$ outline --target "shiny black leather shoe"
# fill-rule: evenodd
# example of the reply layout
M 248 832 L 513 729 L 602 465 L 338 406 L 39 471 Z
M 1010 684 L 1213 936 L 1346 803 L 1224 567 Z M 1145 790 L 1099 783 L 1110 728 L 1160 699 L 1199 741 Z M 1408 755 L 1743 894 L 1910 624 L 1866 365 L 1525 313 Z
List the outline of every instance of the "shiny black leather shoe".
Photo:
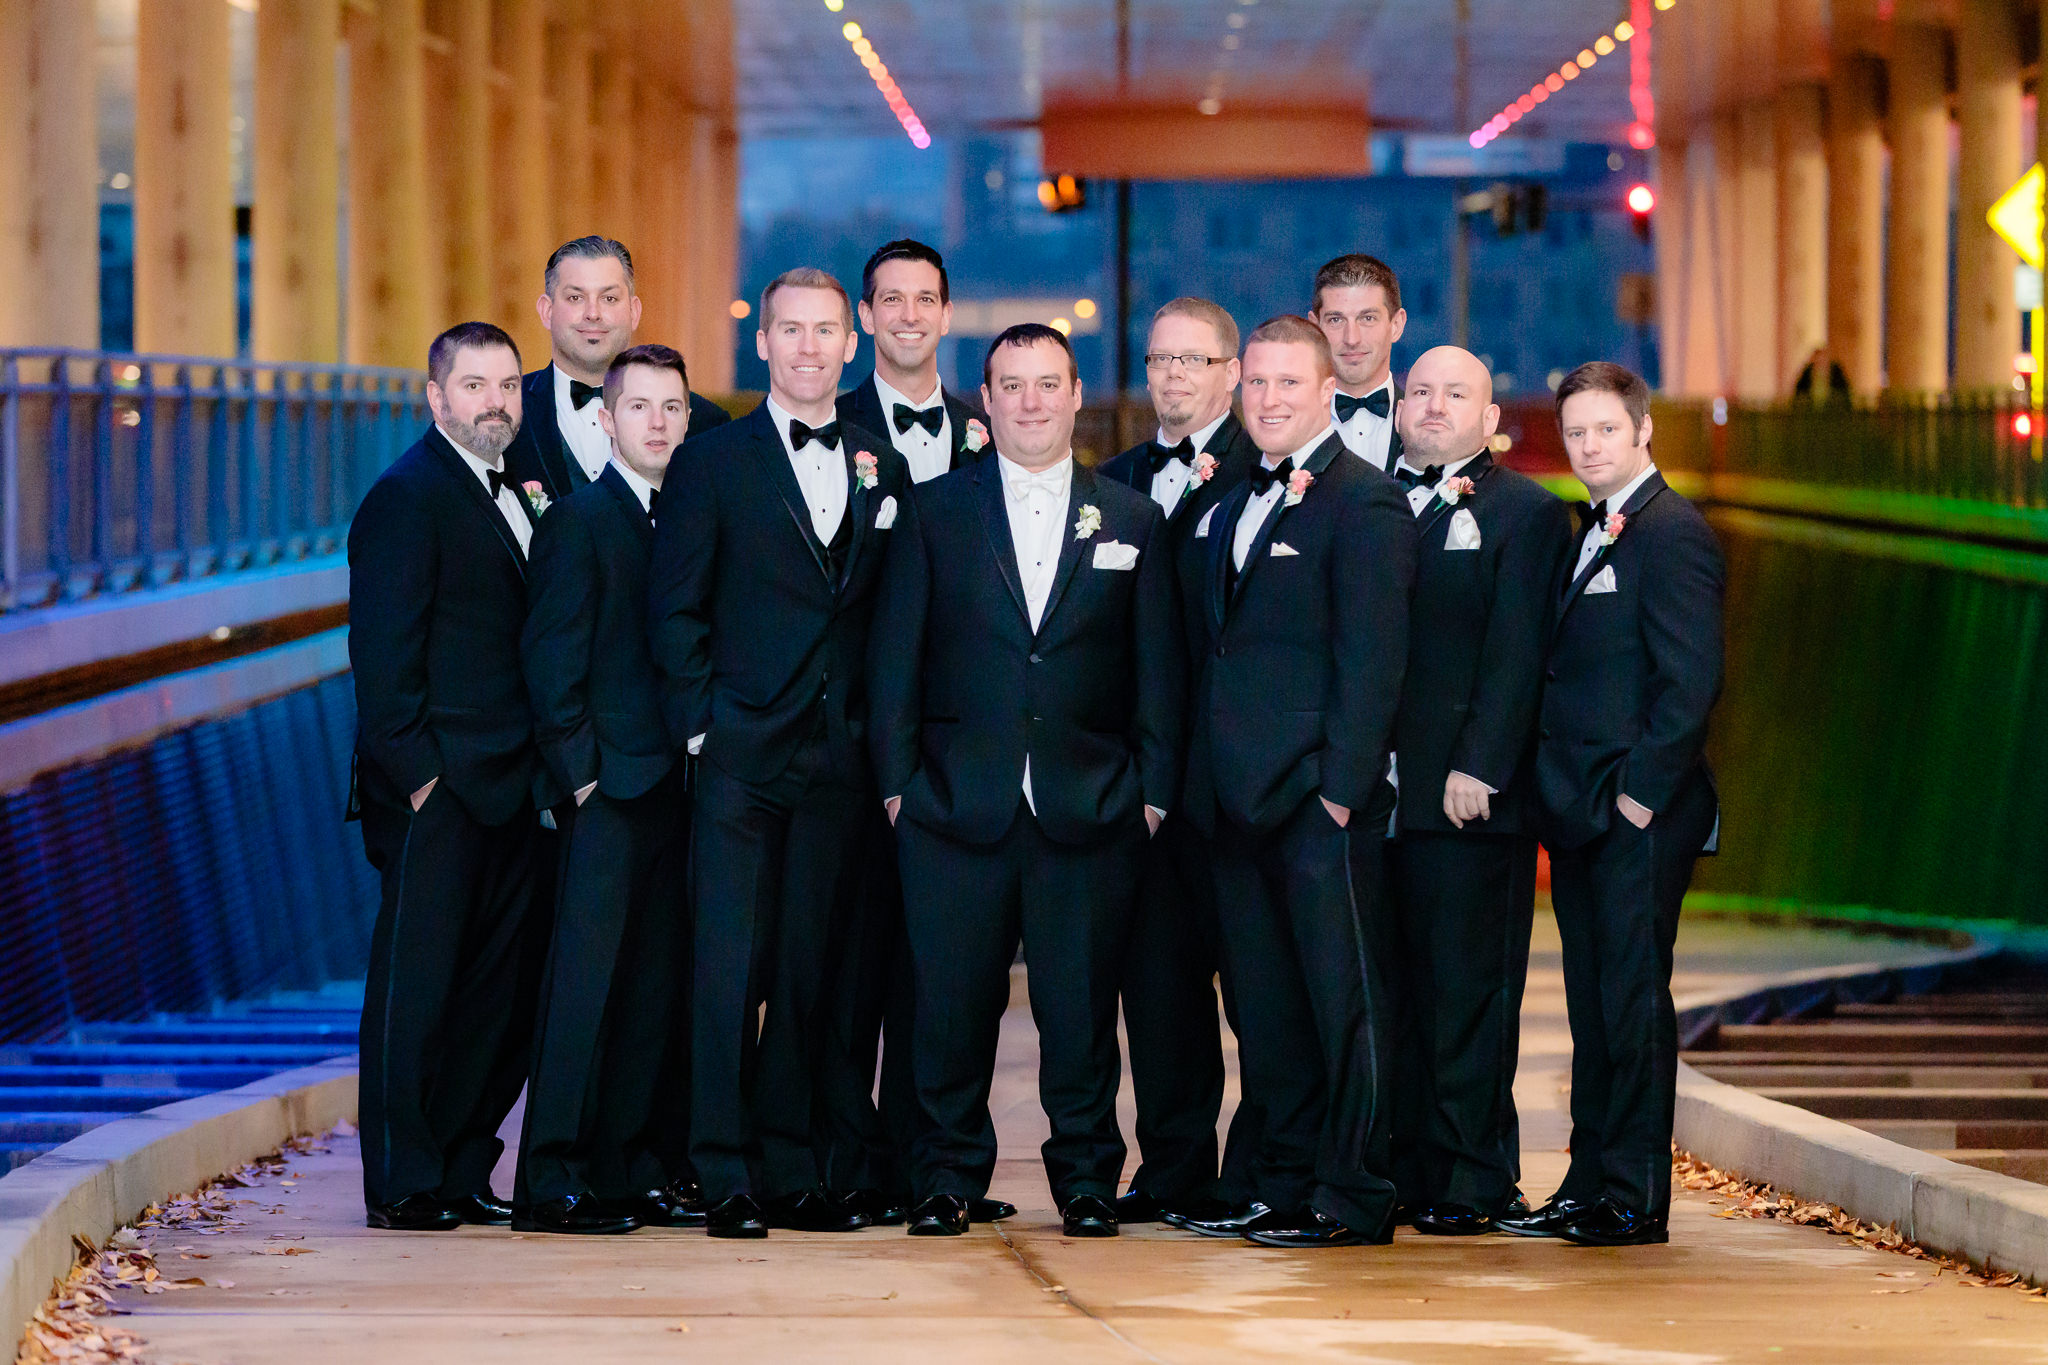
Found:
M 1118 1224 L 1144 1224 L 1161 1222 L 1164 1210 L 1160 1203 L 1151 1196 L 1140 1191 L 1133 1189 L 1114 1200 L 1115 1217 Z
M 512 1224 L 514 1231 L 585 1235 L 620 1235 L 638 1230 L 642 1225 L 639 1219 L 587 1193 L 565 1196 L 536 1204 L 515 1216 Z
M 1289 1249 L 1315 1249 L 1388 1244 L 1392 1239 L 1392 1219 L 1383 1233 L 1372 1235 L 1352 1228 L 1313 1209 L 1290 1213 L 1271 1211 L 1247 1227 L 1242 1234 L 1245 1239 L 1259 1245 Z
M 1016 1216 L 1017 1210 L 1013 1203 L 983 1196 L 968 1200 L 968 1213 L 971 1222 L 980 1223 L 1002 1221 Z
M 969 1228 L 969 1202 L 957 1195 L 933 1195 L 910 1210 L 907 1232 L 912 1236 L 962 1236 Z
M 1564 1226 L 1559 1234 L 1563 1239 L 1578 1245 L 1608 1247 L 1664 1244 L 1668 1242 L 1666 1218 L 1631 1210 L 1613 1199 L 1604 1198 Z
M 462 1219 L 436 1196 L 424 1192 L 408 1196 L 390 1205 L 367 1206 L 365 1223 L 372 1228 L 399 1231 L 439 1231 L 452 1230 L 460 1226 Z
M 1064 1236 L 1078 1238 L 1101 1238 L 1119 1236 L 1117 1213 L 1108 1200 L 1092 1195 L 1081 1195 L 1068 1200 L 1062 1211 Z
M 1161 1219 L 1168 1225 L 1203 1236 L 1222 1239 L 1241 1237 L 1248 1226 L 1271 1211 L 1266 1204 L 1256 1201 L 1233 1206 L 1220 1200 L 1204 1200 L 1186 1209 L 1167 1210 Z
M 676 1180 L 663 1187 L 662 1193 L 667 1200 L 686 1212 L 702 1214 L 708 1210 L 708 1205 L 701 1185 L 694 1180 Z
M 762 1218 L 761 1209 L 750 1196 L 742 1194 L 729 1197 L 706 1211 L 706 1232 L 711 1237 L 743 1239 L 766 1238 L 768 1229 Z
M 509 1226 L 514 1220 L 514 1208 L 487 1193 L 482 1195 L 469 1195 L 445 1201 L 447 1207 L 464 1224 L 483 1226 Z
M 1527 1217 L 1532 1210 L 1525 1196 L 1518 1189 L 1495 1217 L 1497 1222 L 1502 1219 Z
M 1412 1224 L 1417 1233 L 1438 1236 L 1474 1236 L 1492 1232 L 1496 1224 L 1493 1217 L 1475 1208 L 1452 1204 L 1426 1206 L 1413 1215 Z
M 1516 1215 L 1505 1213 L 1494 1220 L 1497 1231 L 1525 1237 L 1553 1238 L 1562 1237 L 1564 1226 L 1589 1211 L 1593 1205 L 1577 1200 L 1554 1198 L 1550 1202 L 1532 1211 Z
M 865 1215 L 872 1226 L 899 1226 L 907 1221 L 909 1210 L 906 1202 L 892 1198 L 877 1189 L 868 1188 L 831 1193 L 830 1197 L 840 1205 Z
M 770 1227 L 813 1232 L 854 1232 L 872 1225 L 866 1214 L 832 1199 L 822 1191 L 806 1191 L 799 1194 L 782 1196 L 769 1200 L 763 1210 L 764 1220 Z
M 700 1198 L 692 1208 L 677 1198 L 674 1187 L 664 1187 L 647 1191 L 626 1199 L 613 1201 L 613 1207 L 619 1212 L 637 1219 L 640 1224 L 650 1227 L 683 1228 L 706 1226 L 707 1215 Z

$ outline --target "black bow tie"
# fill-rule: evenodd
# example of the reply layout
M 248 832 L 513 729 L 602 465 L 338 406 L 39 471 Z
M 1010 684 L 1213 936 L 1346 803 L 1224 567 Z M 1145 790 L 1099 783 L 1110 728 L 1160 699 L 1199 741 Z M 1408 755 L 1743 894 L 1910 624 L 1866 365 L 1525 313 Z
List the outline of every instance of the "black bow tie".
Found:
M 1294 472 L 1291 461 L 1284 461 L 1276 468 L 1269 468 L 1261 461 L 1251 466 L 1248 481 L 1252 497 L 1262 497 L 1276 485 L 1284 485 Z
M 841 423 L 836 420 L 814 429 L 800 420 L 792 419 L 790 426 L 790 441 L 792 451 L 799 451 L 808 443 L 814 440 L 828 449 L 837 449 L 841 436 Z
M 1578 519 L 1581 535 L 1603 524 L 1607 514 L 1607 502 L 1603 500 L 1592 504 L 1580 503 L 1574 504 L 1574 511 Z
M 1411 490 L 1419 486 L 1433 487 L 1442 479 L 1443 467 L 1439 465 L 1431 465 L 1418 472 L 1412 470 L 1403 463 L 1397 462 L 1393 470 L 1394 477 L 1407 489 Z
M 500 470 L 487 470 L 487 480 L 490 498 L 495 501 L 503 489 L 511 483 Z
M 662 490 L 657 487 L 650 490 L 646 512 L 651 523 L 655 521 Z
M 1361 408 L 1380 418 L 1386 417 L 1390 411 L 1391 399 L 1390 391 L 1383 387 L 1363 397 L 1354 397 L 1340 392 L 1335 395 L 1335 412 L 1339 423 L 1348 422 Z
M 896 430 L 899 434 L 907 433 L 912 426 L 923 426 L 933 438 L 938 436 L 945 419 L 945 410 L 942 403 L 925 409 L 918 409 L 898 402 L 893 407 L 893 419 Z
M 589 385 L 572 378 L 569 382 L 570 396 L 573 408 L 579 411 L 592 401 L 601 401 L 603 394 L 602 385 Z
M 1177 460 L 1192 466 L 1195 455 L 1191 437 L 1184 437 L 1176 445 L 1164 446 L 1155 441 L 1149 444 L 1143 456 L 1148 476 L 1156 476 L 1170 461 Z

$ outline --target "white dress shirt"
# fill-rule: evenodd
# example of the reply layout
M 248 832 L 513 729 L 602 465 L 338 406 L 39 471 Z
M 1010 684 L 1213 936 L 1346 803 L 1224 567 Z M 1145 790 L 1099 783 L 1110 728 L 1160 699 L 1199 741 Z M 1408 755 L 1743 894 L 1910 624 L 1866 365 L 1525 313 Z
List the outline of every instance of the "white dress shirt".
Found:
M 643 510 L 649 510 L 652 504 L 655 487 L 623 461 L 615 456 L 611 462 L 628 486 L 638 499 Z
M 1348 422 L 1336 423 L 1347 448 L 1383 471 L 1388 470 L 1393 424 L 1393 405 L 1396 399 L 1390 377 L 1379 388 L 1387 392 L 1389 400 L 1388 416 L 1379 417 L 1362 408 L 1355 412 Z M 1334 396 L 1332 402 L 1332 420 L 1337 420 Z
M 1420 484 L 1406 491 L 1411 512 L 1419 518 L 1435 497 L 1435 485 Z M 1439 482 L 1451 478 L 1477 457 L 1477 453 L 1443 467 Z M 1420 476 L 1425 470 L 1414 465 L 1404 454 L 1396 463 L 1397 467 L 1404 468 Z
M 1177 458 L 1168 461 L 1153 477 L 1149 491 L 1152 498 L 1168 517 L 1172 515 L 1179 501 L 1192 486 L 1193 474 L 1191 463 Z M 1228 408 L 1213 421 L 1190 435 L 1191 448 L 1198 456 L 1229 414 Z M 1178 443 L 1168 440 L 1162 428 L 1154 437 L 1161 447 L 1170 447 Z
M 795 418 L 770 398 L 767 406 L 809 509 L 814 531 L 821 543 L 830 544 L 846 513 L 849 496 L 849 481 L 843 445 L 829 449 L 814 440 L 807 442 L 800 452 L 790 445 L 790 424 Z
M 874 378 L 886 434 L 898 452 L 904 456 L 914 482 L 924 482 L 950 471 L 953 448 L 950 415 L 945 408 L 942 385 L 935 379 L 931 393 L 921 401 L 907 397 L 884 381 L 877 372 Z M 942 415 L 938 434 L 931 434 L 921 425 L 912 425 L 907 432 L 898 432 L 894 422 L 894 406 L 899 403 L 921 411 L 937 406 Z
M 572 403 L 569 374 L 556 365 L 553 370 L 556 419 L 564 444 L 587 478 L 594 483 L 599 478 L 611 455 L 612 443 L 604 431 L 599 418 L 601 400 L 592 400 L 579 409 Z
M 1573 583 L 1584 572 L 1601 546 L 1604 528 L 1604 519 L 1588 529 L 1582 540 L 1579 556 L 1572 577 Z M 1648 479 L 1658 471 L 1652 462 L 1640 473 L 1606 502 L 1609 514 L 1619 511 Z
M 527 553 L 533 526 L 523 502 L 524 496 L 518 486 L 503 478 L 502 457 L 499 465 L 492 465 L 474 454 L 457 442 L 437 423 L 436 428 L 470 467 L 489 496 L 490 476 L 498 473 L 501 477 L 501 487 L 495 498 L 496 506 L 516 540 L 522 557 Z
M 1055 577 L 1068 519 L 1073 463 L 1071 453 L 1052 466 L 1035 474 L 998 453 L 997 461 L 1005 486 L 1005 502 L 1018 568 L 1032 630 L 1038 631 Z M 1021 786 L 1029 808 L 1035 813 L 1030 774 L 1030 759 L 1027 751 Z
M 1286 485 L 1282 482 L 1273 485 L 1264 492 L 1249 498 L 1236 526 L 1233 550 L 1235 568 L 1242 572 L 1253 542 L 1275 504 L 1284 494 Z M 1330 436 L 1334 427 L 1326 427 L 1307 444 L 1288 457 L 1286 461 L 1297 467 Z

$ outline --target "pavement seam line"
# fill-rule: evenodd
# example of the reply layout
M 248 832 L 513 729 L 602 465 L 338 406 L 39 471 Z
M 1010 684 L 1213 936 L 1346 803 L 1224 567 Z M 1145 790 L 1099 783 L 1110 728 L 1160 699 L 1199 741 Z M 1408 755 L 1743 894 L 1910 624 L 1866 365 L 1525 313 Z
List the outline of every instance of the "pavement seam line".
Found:
M 1159 1365 L 1173 1365 L 1170 1361 L 1137 1344 L 1102 1317 L 1075 1299 L 1065 1286 L 1048 1279 L 1010 1236 L 999 1221 L 991 1226 L 1020 1267 L 1040 1284 L 1042 1289 L 1053 1294 L 1064 1304 L 1098 1326 L 1117 1341 L 1143 1358 Z

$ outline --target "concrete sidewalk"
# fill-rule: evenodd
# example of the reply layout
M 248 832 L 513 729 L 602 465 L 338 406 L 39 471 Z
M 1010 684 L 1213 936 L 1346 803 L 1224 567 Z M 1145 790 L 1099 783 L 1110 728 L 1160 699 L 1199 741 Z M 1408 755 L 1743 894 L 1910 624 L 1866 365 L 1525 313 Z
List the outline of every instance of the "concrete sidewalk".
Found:
M 1445 1241 L 1402 1232 L 1392 1247 L 1309 1254 L 1266 1250 L 1148 1227 L 1099 1243 L 1062 1239 L 1035 1151 L 1045 1129 L 1035 1098 L 1035 1038 L 1020 994 L 1012 992 L 994 1101 L 1004 1149 L 994 1192 L 1020 1204 L 1020 1217 L 959 1239 L 911 1239 L 895 1228 L 842 1236 L 776 1233 L 763 1243 L 717 1242 L 693 1232 L 644 1231 L 624 1239 L 573 1239 L 468 1228 L 448 1235 L 371 1233 L 362 1226 L 356 1146 L 349 1140 L 246 1193 L 242 1226 L 213 1237 L 165 1230 L 146 1235 L 166 1277 L 204 1276 L 209 1287 L 120 1300 L 157 1361 L 206 1365 L 701 1360 L 908 1362 L 948 1356 L 972 1362 L 1135 1361 L 1549 1362 L 1696 1365 L 1725 1361 L 2048 1361 L 2048 1304 L 2010 1292 L 1963 1287 L 1904 1257 L 1864 1251 L 1816 1229 L 1717 1217 L 1705 1197 L 1679 1193 L 1668 1247 L 1605 1251 L 1499 1237 Z M 1527 1192 L 1539 1201 L 1563 1174 L 1568 1041 L 1554 928 L 1542 915 L 1528 992 L 1519 1086 Z M 1704 920 L 1681 933 L 1679 994 L 1745 983 L 1801 967 L 1912 958 L 1920 945 Z

